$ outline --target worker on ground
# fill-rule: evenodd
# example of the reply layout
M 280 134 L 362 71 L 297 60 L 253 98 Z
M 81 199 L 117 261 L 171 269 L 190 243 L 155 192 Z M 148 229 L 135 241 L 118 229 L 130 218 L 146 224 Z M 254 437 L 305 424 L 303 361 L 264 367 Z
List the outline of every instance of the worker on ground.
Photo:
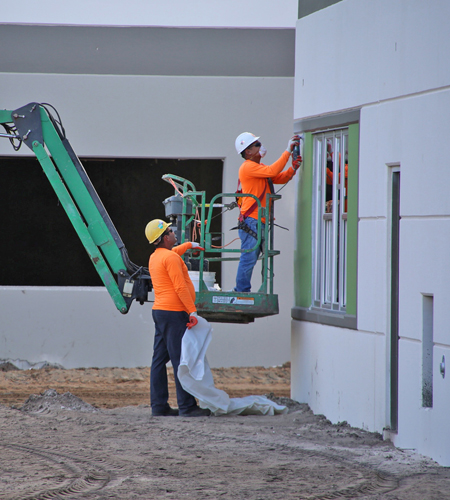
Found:
M 194 286 L 189 276 L 187 267 L 180 256 L 190 249 L 205 250 L 194 242 L 187 242 L 175 247 L 177 238 L 169 223 L 156 219 L 148 223 L 145 230 L 146 238 L 157 247 L 149 258 L 149 270 L 155 294 L 155 299 L 152 311 L 155 327 L 154 348 L 151 367 L 151 404 L 153 416 L 174 416 L 197 417 L 210 415 L 210 410 L 200 408 L 194 397 L 183 389 L 177 376 L 181 353 L 182 339 L 187 327 L 191 327 L 197 324 Z M 175 380 L 178 409 L 171 408 L 168 403 L 168 385 L 166 364 L 171 360 Z
M 300 137 L 296 135 L 290 139 L 287 148 L 276 162 L 268 166 L 261 163 L 261 159 L 265 156 L 266 150 L 257 137 L 249 132 L 244 132 L 237 137 L 235 143 L 236 150 L 245 160 L 239 170 L 239 178 L 242 194 L 252 194 L 260 200 L 262 208 L 266 206 L 266 194 L 273 191 L 273 184 L 283 184 L 289 181 L 295 174 L 301 163 L 301 157 L 294 161 L 289 169 L 283 171 L 295 146 L 299 144 Z M 247 250 L 253 248 L 257 244 L 258 218 L 258 204 L 254 198 L 248 197 L 242 197 L 238 228 L 241 241 L 241 250 Z M 252 272 L 261 251 L 260 246 L 253 251 L 241 253 L 236 279 L 236 285 L 233 291 L 244 292 L 250 292 Z M 264 236 L 265 219 L 262 219 L 262 233 Z

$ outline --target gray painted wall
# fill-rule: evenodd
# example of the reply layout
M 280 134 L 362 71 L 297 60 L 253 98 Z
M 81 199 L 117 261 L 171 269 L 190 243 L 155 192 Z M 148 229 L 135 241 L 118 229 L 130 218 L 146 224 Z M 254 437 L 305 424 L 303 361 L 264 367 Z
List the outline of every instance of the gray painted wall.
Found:
M 294 76 L 295 29 L 238 29 L 138 27 L 41 26 L 1 25 L 0 30 L 0 44 L 2 48 L 2 72 L 21 73 L 106 74 L 124 75 L 209 76 Z

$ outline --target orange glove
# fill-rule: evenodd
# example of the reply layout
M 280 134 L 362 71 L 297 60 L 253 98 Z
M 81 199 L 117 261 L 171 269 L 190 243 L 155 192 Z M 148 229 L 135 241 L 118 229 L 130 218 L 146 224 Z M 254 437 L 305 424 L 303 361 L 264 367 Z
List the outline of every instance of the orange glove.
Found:
M 191 313 L 189 317 L 189 321 L 186 325 L 188 329 L 190 329 L 198 324 L 198 317 L 196 312 L 192 313 Z
M 191 242 L 192 249 L 201 250 L 201 251 L 205 251 L 205 249 L 198 244 L 200 243 L 195 242 Z
M 292 166 L 295 172 L 301 165 L 302 161 L 302 157 L 300 156 L 298 156 L 297 159 L 292 161 Z

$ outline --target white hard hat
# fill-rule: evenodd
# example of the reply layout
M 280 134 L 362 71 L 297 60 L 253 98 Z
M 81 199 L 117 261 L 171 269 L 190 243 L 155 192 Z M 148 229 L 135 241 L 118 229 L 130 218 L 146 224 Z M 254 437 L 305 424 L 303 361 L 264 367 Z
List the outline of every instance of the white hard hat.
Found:
M 259 139 L 259 137 L 257 137 L 253 134 L 248 132 L 243 132 L 245 133 L 241 133 L 236 139 L 235 142 L 235 146 L 238 154 L 242 153 L 246 148 Z

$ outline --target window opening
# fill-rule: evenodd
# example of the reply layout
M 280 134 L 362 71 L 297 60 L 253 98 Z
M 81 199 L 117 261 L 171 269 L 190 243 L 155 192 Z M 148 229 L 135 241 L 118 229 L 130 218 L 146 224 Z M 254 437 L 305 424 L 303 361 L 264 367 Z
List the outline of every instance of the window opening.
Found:
M 78 237 L 36 158 L 35 157 L 0 157 L 0 163 L 5 181 L 0 187 L 0 231 L 3 237 L 0 255 L 2 266 L 0 274 L 0 286 L 103 286 L 102 282 Z M 154 246 L 148 244 L 144 234 L 145 227 L 149 220 L 156 218 L 166 219 L 163 201 L 173 194 L 173 188 L 162 180 L 162 175 L 169 173 L 189 177 L 198 188 L 206 190 L 206 195 L 210 200 L 215 194 L 223 192 L 222 185 L 223 160 L 219 159 L 188 159 L 184 160 L 147 158 L 81 158 L 81 161 L 123 241 L 130 257 L 138 265 L 147 266 L 150 253 L 154 250 Z M 222 216 L 212 220 L 212 232 L 222 235 Z M 221 282 L 221 263 L 215 262 L 210 264 L 210 271 L 216 272 L 217 282 Z

